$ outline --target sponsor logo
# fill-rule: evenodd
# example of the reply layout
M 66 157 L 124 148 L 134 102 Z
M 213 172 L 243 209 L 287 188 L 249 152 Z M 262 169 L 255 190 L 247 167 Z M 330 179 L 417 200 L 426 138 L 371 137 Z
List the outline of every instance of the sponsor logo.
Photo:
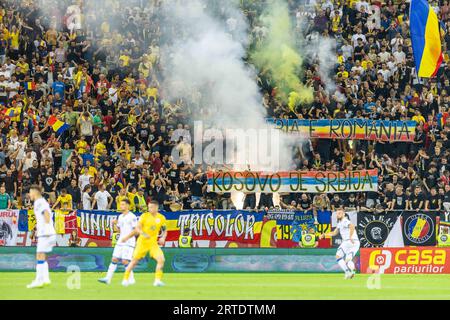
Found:
M 372 270 L 376 270 L 380 273 L 384 273 L 384 271 L 390 267 L 391 263 L 392 255 L 390 251 L 386 250 L 374 250 L 370 255 L 369 262 L 369 266 Z
M 361 270 L 364 272 L 393 273 L 405 273 L 409 274 L 414 273 L 425 273 L 429 274 L 436 273 L 449 273 L 449 264 L 447 261 L 448 249 L 426 248 L 413 248 L 391 249 L 367 249 L 363 248 L 361 251 L 361 262 L 362 266 Z
M 434 231 L 435 225 L 434 221 L 429 215 L 421 213 L 417 213 L 410 216 L 406 219 L 403 226 L 404 230 L 404 234 L 408 240 L 412 242 L 420 245 L 426 243 L 432 236 Z

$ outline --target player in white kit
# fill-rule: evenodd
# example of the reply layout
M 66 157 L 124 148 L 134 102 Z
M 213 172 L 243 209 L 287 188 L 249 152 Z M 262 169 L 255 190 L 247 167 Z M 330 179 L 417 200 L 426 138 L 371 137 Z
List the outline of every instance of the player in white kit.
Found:
M 36 185 L 32 185 L 30 188 L 30 197 L 31 201 L 34 201 L 34 212 L 36 219 L 36 228 L 34 236 L 37 236 L 36 265 L 36 278 L 26 288 L 39 288 L 50 284 L 49 269 L 46 259 L 46 254 L 51 252 L 56 243 L 56 234 L 53 222 L 53 214 L 48 203 L 42 195 L 40 186 Z
M 122 243 L 120 240 L 130 234 L 135 228 L 137 224 L 137 218 L 130 210 L 129 212 L 130 203 L 128 199 L 122 199 L 119 204 L 121 213 L 118 218 L 118 219 L 113 222 L 120 231 L 119 238 L 113 252 L 112 259 L 105 277 L 98 280 L 100 283 L 110 284 L 112 278 L 117 268 L 117 265 L 120 260 L 126 269 L 130 261 L 131 261 L 137 238 L 133 237 Z M 129 283 L 134 284 L 135 282 L 133 273 L 130 273 Z
M 337 226 L 333 232 L 322 234 L 319 238 L 323 238 L 327 236 L 336 236 L 339 232 L 342 238 L 342 242 L 338 249 L 336 253 L 336 257 L 338 265 L 345 271 L 345 279 L 350 279 L 354 277 L 355 273 L 355 265 L 353 261 L 354 257 L 358 251 L 360 246 L 360 242 L 356 232 L 355 226 L 351 222 L 346 215 L 344 210 L 341 208 L 336 211 L 337 222 Z

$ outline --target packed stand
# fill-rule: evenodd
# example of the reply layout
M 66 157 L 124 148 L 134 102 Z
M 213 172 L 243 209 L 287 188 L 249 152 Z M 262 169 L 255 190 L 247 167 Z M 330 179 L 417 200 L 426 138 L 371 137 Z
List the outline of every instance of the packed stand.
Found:
M 192 127 L 183 101 L 166 101 L 161 89 L 160 40 L 162 23 L 157 14 L 159 0 L 152 1 L 151 9 L 140 7 L 142 1 L 128 0 L 126 8 L 117 1 L 111 0 L 108 11 L 98 10 L 95 15 L 85 16 L 76 1 L 46 1 L 47 12 L 42 12 L 36 1 L 10 1 L 0 3 L 0 131 L 0 209 L 32 207 L 27 191 L 32 184 L 40 184 L 55 209 L 114 210 L 122 197 L 130 199 L 133 210 L 145 211 L 148 198 L 156 199 L 167 210 L 210 208 L 227 209 L 234 207 L 230 194 L 215 194 L 206 191 L 206 167 L 190 165 Z M 381 3 L 351 2 L 327 1 L 305 4 L 289 1 L 293 21 L 298 21 L 298 35 L 305 38 L 319 36 L 336 39 L 336 54 L 333 75 L 336 89 L 330 90 L 319 75 L 319 67 L 314 61 L 305 62 L 304 83 L 314 86 L 314 103 L 297 107 L 294 112 L 274 98 L 269 79 L 259 78 L 268 116 L 306 119 L 361 118 L 417 121 L 418 127 L 414 143 L 316 140 L 303 144 L 296 156 L 297 170 L 334 170 L 379 168 L 379 191 L 354 194 L 282 194 L 280 208 L 307 210 L 333 209 L 341 205 L 350 210 L 450 209 L 450 128 L 449 105 L 450 76 L 446 51 L 450 40 L 448 32 L 443 39 L 445 60 L 435 79 L 428 81 L 416 77 L 409 37 L 408 19 L 409 5 L 406 1 Z M 264 30 L 257 18 L 264 1 L 244 1 L 243 8 L 249 20 L 253 42 L 264 35 Z M 243 207 L 249 209 L 274 207 L 273 194 L 246 194 Z M 434 5 L 445 30 L 449 22 L 450 5 L 445 1 Z M 180 165 L 175 164 L 171 156 L 174 148 L 186 160 Z M 95 6 L 96 1 L 85 1 L 84 6 Z

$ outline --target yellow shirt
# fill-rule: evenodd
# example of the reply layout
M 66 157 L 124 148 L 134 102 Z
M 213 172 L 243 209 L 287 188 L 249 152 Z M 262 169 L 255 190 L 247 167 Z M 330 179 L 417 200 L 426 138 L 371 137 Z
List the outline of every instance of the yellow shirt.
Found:
M 147 237 L 141 235 L 138 240 L 148 242 L 155 244 L 157 243 L 158 236 L 162 228 L 166 228 L 166 219 L 163 214 L 157 213 L 154 217 L 151 213 L 147 212 L 141 215 L 138 223 L 139 223 L 142 231 Z
M 336 32 L 338 29 L 341 19 L 339 15 L 335 15 L 332 20 L 332 31 Z
M 25 62 L 21 63 L 19 61 L 16 65 L 18 68 L 19 66 L 21 70 L 20 70 L 22 74 L 26 74 L 29 70 L 29 64 Z
M 88 175 L 92 176 L 90 177 L 94 177 L 96 176 L 98 172 L 96 168 L 92 166 L 89 166 L 88 171 Z
M 128 199 L 130 202 L 130 209 L 131 211 L 135 211 L 136 209 L 135 201 L 135 197 L 138 195 L 130 192 L 127 195 Z
M 116 198 L 116 207 L 119 208 L 120 202 L 124 199 L 128 199 L 128 196 L 127 195 L 123 196 L 124 195 L 118 195 Z M 130 209 L 131 211 L 131 208 Z
M 19 32 L 17 31 L 15 32 L 10 32 L 9 37 L 10 35 L 11 43 L 11 48 L 14 49 L 18 49 L 19 47 Z
M 61 209 L 72 209 L 72 197 L 70 194 L 66 194 L 65 196 L 60 195 L 57 200 L 60 204 L 61 205 Z
M 76 144 L 76 148 L 78 153 L 80 154 L 84 154 L 86 152 L 87 142 L 82 140 L 79 140 Z
M 122 55 L 119 57 L 120 58 L 118 59 L 123 61 L 123 66 L 129 66 L 130 57 L 126 55 Z
M 131 161 L 131 154 L 132 154 L 131 150 L 122 149 L 120 150 L 119 151 L 120 154 L 125 153 L 125 156 L 128 161 Z
M 95 146 L 95 156 L 97 157 L 101 156 L 104 152 L 104 151 L 106 148 L 106 147 L 102 142 L 98 142 Z
M 147 88 L 146 93 L 147 96 L 150 97 L 154 97 L 154 99 L 156 99 L 158 95 L 158 89 L 155 87 L 151 88 Z
M 369 60 L 363 60 L 361 63 L 361 67 L 362 65 L 363 69 L 367 70 L 368 66 L 374 67 L 373 66 L 373 62 Z
M 412 117 L 412 121 L 416 121 L 418 123 L 425 123 L 425 119 L 422 115 L 416 116 L 416 115 Z
M 346 71 L 341 71 L 343 72 L 338 72 L 337 74 L 338 76 L 341 75 L 343 79 L 347 79 L 349 75 L 350 74 Z
M 128 117 L 128 124 L 131 125 L 132 125 L 137 122 L 137 118 L 136 115 L 132 114 L 129 114 Z

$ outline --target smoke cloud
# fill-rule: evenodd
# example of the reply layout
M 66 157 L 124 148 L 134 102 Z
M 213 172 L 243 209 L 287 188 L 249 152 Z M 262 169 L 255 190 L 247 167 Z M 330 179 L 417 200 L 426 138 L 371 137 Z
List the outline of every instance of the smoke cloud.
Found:
M 251 54 L 251 61 L 263 72 L 269 74 L 276 89 L 277 96 L 293 110 L 300 103 L 308 103 L 313 101 L 313 88 L 303 84 L 300 77 L 303 60 L 296 47 L 294 35 L 295 33 L 289 14 L 287 3 L 283 1 L 272 1 L 267 5 L 259 21 L 266 27 L 268 31 L 266 36 Z
M 262 97 L 256 82 L 256 71 L 245 62 L 248 28 L 245 18 L 235 5 L 229 1 L 221 1 L 217 8 L 212 5 L 212 1 L 193 0 L 177 6 L 178 1 L 167 1 L 162 8 L 165 27 L 161 51 L 164 97 L 172 101 L 182 98 L 192 112 L 191 120 L 201 120 L 211 127 L 223 130 L 232 129 L 270 129 L 265 119 L 267 113 L 262 105 Z M 258 153 L 258 164 L 248 162 L 248 154 L 244 155 L 246 162 L 235 165 L 235 169 L 244 169 L 249 164 L 252 170 L 275 170 L 289 167 L 291 159 L 290 140 L 281 135 L 277 141 L 272 140 L 271 147 L 276 147 L 278 152 L 270 154 L 278 159 L 261 159 L 269 146 L 267 142 L 257 144 L 252 151 Z M 247 153 L 251 150 L 237 150 L 238 153 Z M 267 162 L 267 166 L 261 165 Z

